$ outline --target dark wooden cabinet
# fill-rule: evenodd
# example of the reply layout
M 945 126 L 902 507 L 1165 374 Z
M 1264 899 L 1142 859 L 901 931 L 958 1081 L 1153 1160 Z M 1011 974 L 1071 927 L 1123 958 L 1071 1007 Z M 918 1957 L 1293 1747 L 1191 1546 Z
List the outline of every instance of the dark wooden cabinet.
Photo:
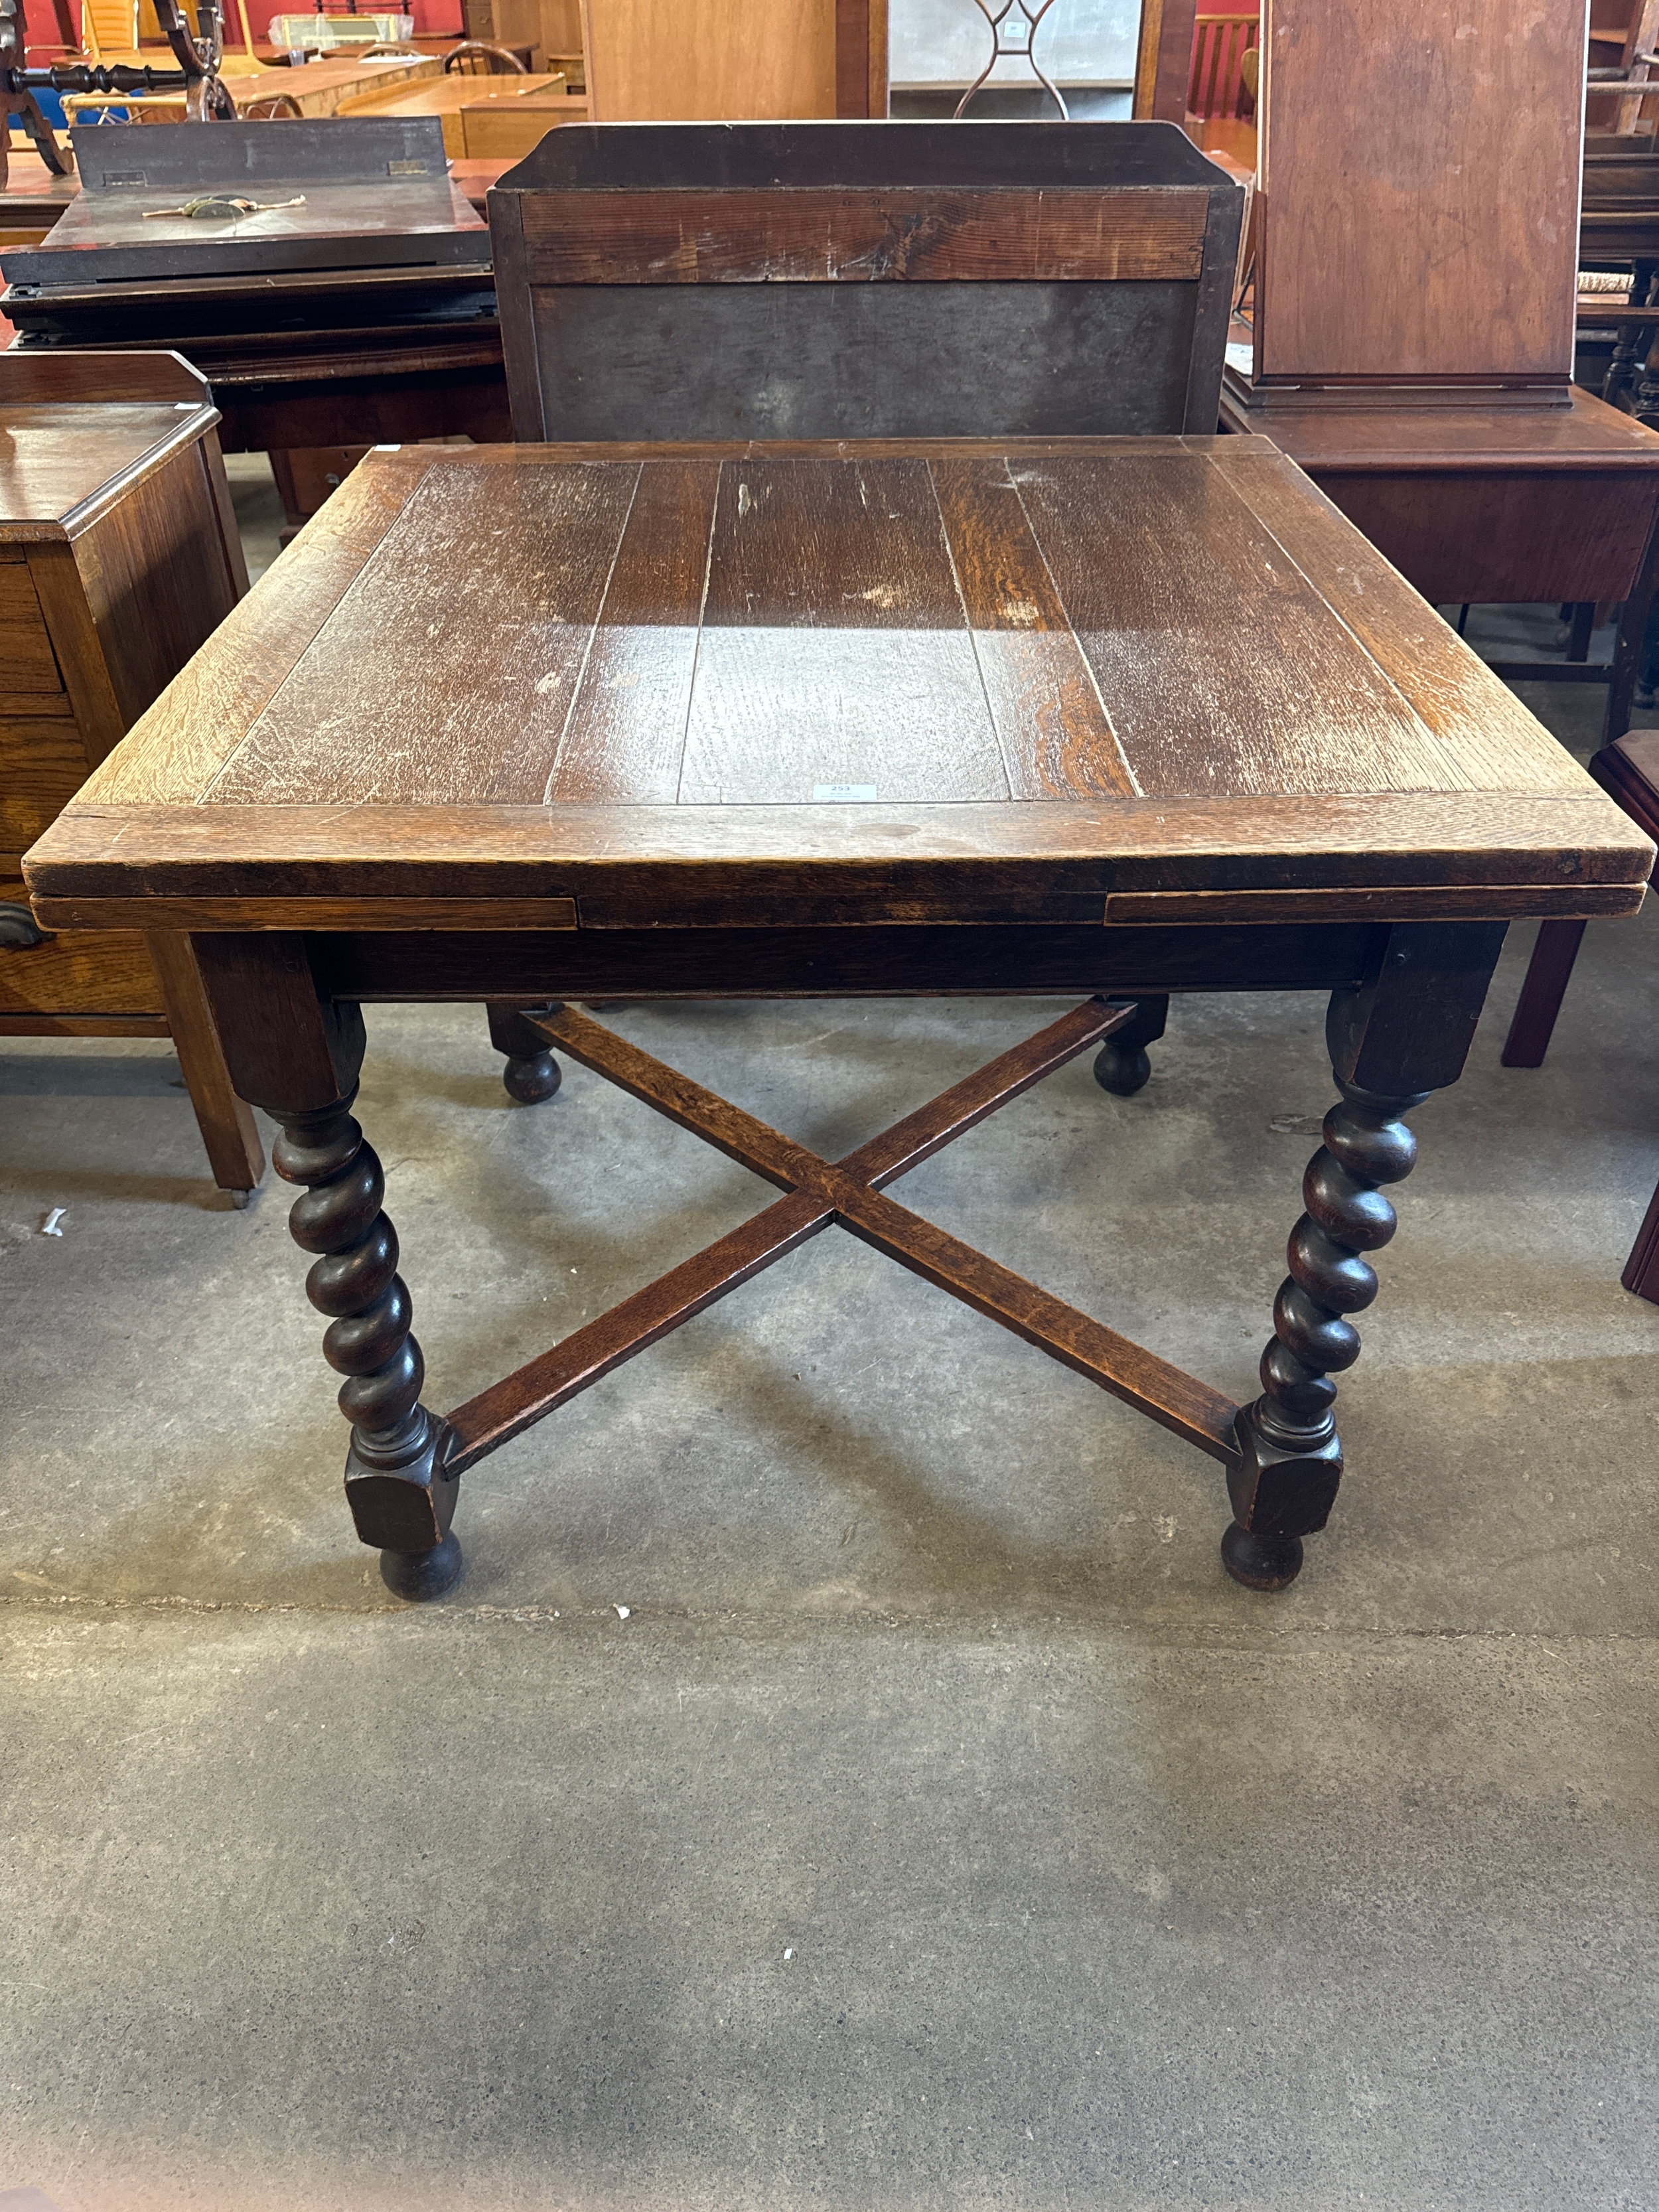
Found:
M 172 942 L 150 949 L 140 932 L 117 930 L 62 939 L 38 929 L 26 902 L 21 858 L 246 591 L 246 576 L 204 380 L 174 354 L 0 354 L 0 1035 L 173 1036 L 218 1183 L 240 1197 L 258 1182 L 264 1162 L 251 1115 L 233 1093 L 191 962 Z

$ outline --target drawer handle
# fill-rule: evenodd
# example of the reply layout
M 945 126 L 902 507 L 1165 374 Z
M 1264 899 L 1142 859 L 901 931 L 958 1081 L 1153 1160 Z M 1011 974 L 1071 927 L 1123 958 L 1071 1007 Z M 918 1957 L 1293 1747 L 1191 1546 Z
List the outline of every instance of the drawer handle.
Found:
M 50 940 L 55 933 L 41 929 L 27 903 L 0 900 L 0 946 L 20 949 L 34 947 Z

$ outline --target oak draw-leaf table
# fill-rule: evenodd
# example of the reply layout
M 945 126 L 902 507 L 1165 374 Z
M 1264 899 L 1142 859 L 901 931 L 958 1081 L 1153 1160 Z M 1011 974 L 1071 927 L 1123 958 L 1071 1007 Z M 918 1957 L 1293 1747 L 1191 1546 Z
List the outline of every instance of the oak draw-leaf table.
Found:
M 282 1123 L 276 1169 L 304 1189 L 291 1213 L 352 1433 L 345 1481 L 357 1531 L 403 1595 L 435 1596 L 460 1571 L 452 1520 L 460 1474 L 602 1375 L 833 1223 L 1012 1329 L 1222 1462 L 1233 1508 L 1224 1559 L 1251 1587 L 1281 1587 L 1329 1513 L 1343 1464 L 1331 1408 L 1395 1215 L 1384 1191 L 1413 1165 L 1410 1109 L 1460 1074 L 1508 922 L 1634 913 L 1654 848 L 1322 495 L 1264 439 L 1234 437 L 837 446 L 409 447 L 372 454 L 232 615 L 33 848 L 27 877 L 44 925 L 188 934 L 240 1094 Z M 1255 1401 L 1243 1407 L 898 1206 L 883 1186 L 1054 1068 L 1091 1047 L 1107 1089 L 1137 1088 L 1172 990 L 1326 990 L 1337 1103 L 1308 1171 Z M 753 1169 L 781 1194 L 749 1222 L 445 1417 L 429 1412 L 379 1162 L 350 1113 L 364 1048 L 363 1000 L 483 1000 L 515 1097 L 550 1097 L 562 1050 Z M 828 1162 L 654 1060 L 572 1002 L 634 998 L 1072 994 L 1081 1005 L 840 1162 Z

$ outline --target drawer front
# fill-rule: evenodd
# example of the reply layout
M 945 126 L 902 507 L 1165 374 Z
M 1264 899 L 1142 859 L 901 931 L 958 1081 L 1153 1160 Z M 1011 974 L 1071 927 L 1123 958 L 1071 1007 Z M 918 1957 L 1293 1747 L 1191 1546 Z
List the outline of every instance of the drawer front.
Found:
M 0 852 L 27 850 L 48 828 L 88 775 L 89 770 L 77 726 L 71 718 L 43 716 L 38 719 L 0 717 Z
M 32 948 L 0 944 L 0 1014 L 84 1015 L 88 1014 L 160 1015 L 163 1012 L 160 988 L 141 932 L 67 932 Z M 15 859 L 0 863 L 0 901 L 27 903 L 26 891 Z
M 27 566 L 21 562 L 0 565 L 0 692 L 56 694 L 63 690 L 62 679 Z

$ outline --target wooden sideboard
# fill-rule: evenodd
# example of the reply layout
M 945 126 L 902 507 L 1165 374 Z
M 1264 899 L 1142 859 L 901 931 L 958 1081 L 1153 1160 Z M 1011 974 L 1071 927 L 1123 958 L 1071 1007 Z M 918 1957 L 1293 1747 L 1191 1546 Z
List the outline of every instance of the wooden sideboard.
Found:
M 27 354 L 0 351 L 0 1035 L 172 1036 L 217 1183 L 240 1205 L 259 1180 L 264 1160 L 251 1111 L 234 1096 L 186 940 L 118 929 L 63 939 L 40 930 L 27 906 L 20 858 L 245 593 L 248 584 L 204 380 L 175 354 Z

